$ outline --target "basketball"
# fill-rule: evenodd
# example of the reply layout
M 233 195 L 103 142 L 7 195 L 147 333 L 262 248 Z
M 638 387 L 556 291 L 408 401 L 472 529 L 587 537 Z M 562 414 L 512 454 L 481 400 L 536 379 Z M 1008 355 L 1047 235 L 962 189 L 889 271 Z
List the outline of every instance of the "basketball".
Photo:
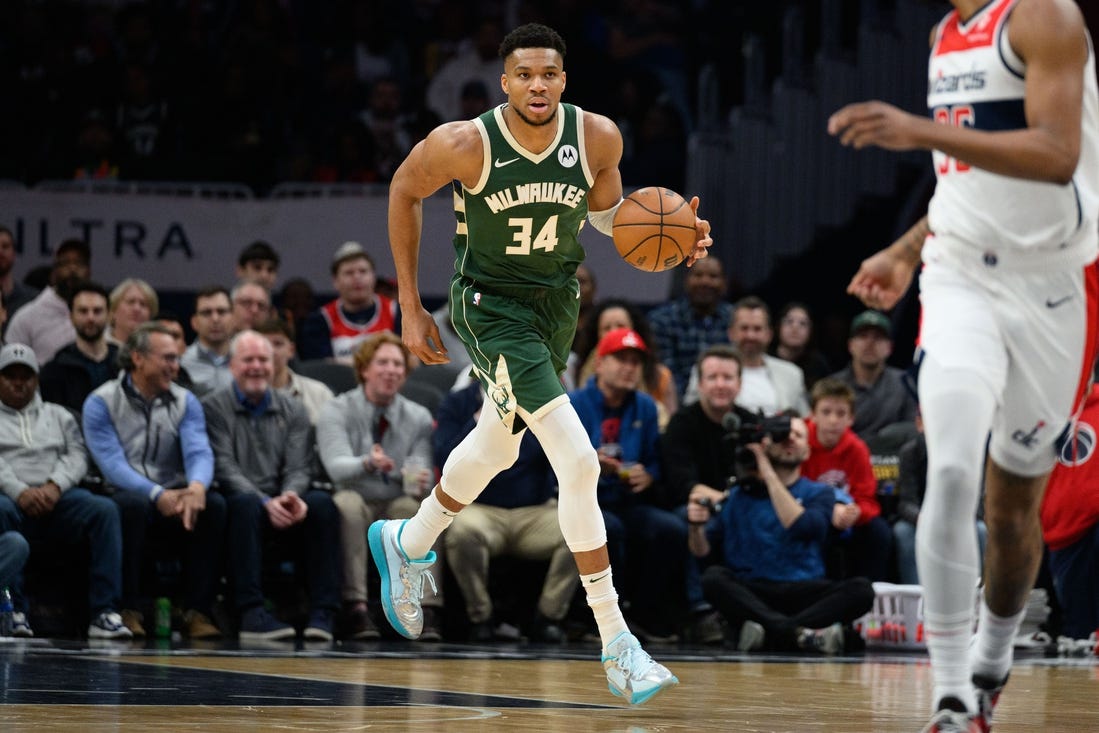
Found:
M 645 187 L 625 196 L 613 218 L 613 241 L 621 258 L 637 269 L 649 272 L 660 272 L 676 266 L 690 254 L 696 241 L 695 214 L 689 204 L 680 194 L 664 187 Z

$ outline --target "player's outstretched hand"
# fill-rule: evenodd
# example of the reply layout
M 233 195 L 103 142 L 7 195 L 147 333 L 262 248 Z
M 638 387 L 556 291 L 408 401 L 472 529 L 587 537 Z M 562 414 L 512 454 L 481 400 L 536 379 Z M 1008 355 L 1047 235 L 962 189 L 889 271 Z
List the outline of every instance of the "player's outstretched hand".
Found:
M 417 312 L 406 312 L 402 314 L 402 339 L 407 348 L 426 365 L 449 363 L 448 352 L 442 342 L 438 328 L 431 315 L 424 307 Z
M 713 243 L 710 233 L 710 224 L 707 220 L 699 218 L 697 214 L 700 202 L 699 197 L 695 196 L 690 199 L 689 205 L 695 213 L 696 242 L 694 247 L 686 260 L 686 266 L 691 267 L 696 261 L 709 255 L 708 249 Z
M 847 288 L 847 293 L 857 297 L 868 307 L 881 310 L 891 309 L 907 291 L 915 271 L 916 261 L 904 256 L 896 247 L 890 247 L 880 251 L 863 261 Z
M 915 133 L 918 127 L 924 120 L 901 110 L 892 105 L 878 101 L 868 101 L 846 105 L 829 117 L 827 128 L 829 134 L 839 137 L 839 142 L 843 145 L 861 149 L 871 145 L 894 151 L 908 150 L 919 147 Z

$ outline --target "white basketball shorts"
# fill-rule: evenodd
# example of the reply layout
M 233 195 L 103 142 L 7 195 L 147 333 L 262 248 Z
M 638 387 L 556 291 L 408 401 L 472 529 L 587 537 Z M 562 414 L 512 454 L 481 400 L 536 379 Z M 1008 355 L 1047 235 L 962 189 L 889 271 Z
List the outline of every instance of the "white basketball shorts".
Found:
M 972 370 L 987 382 L 998 403 L 991 430 L 990 455 L 1002 468 L 1022 476 L 1039 476 L 1051 470 L 1055 459 L 1052 446 L 1082 404 L 1095 359 L 1099 281 L 1095 263 L 1071 271 L 1051 272 L 1006 272 L 980 266 L 965 270 L 941 261 L 925 263 L 920 279 L 922 311 L 919 340 L 920 348 L 946 368 Z

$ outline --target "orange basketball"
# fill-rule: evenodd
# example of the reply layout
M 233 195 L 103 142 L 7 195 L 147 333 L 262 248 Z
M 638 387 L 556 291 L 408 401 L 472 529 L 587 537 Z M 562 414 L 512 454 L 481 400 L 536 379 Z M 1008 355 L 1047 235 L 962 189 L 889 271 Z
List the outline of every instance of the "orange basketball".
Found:
M 687 202 L 680 194 L 664 187 L 646 187 L 629 194 L 620 204 L 613 221 L 613 241 L 620 256 L 628 263 L 638 269 L 649 272 L 660 272 L 676 266 L 690 254 L 696 241 L 695 214 Z

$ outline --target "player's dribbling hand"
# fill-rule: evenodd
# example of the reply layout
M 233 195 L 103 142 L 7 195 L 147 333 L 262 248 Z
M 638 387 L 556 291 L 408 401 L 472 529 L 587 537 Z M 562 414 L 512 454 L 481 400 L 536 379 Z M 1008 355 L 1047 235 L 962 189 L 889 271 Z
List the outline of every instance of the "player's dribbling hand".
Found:
M 689 255 L 686 259 L 686 266 L 690 267 L 698 260 L 708 256 L 708 249 L 713 243 L 710 233 L 710 223 L 704 219 L 698 218 L 697 214 L 700 202 L 699 197 L 695 196 L 690 199 L 689 204 L 696 216 L 695 229 L 696 227 L 696 242 L 694 247 Z
M 402 323 L 402 340 L 411 353 L 427 365 L 449 363 L 448 352 L 442 342 L 438 328 L 432 316 L 424 307 L 417 313 L 404 313 Z

